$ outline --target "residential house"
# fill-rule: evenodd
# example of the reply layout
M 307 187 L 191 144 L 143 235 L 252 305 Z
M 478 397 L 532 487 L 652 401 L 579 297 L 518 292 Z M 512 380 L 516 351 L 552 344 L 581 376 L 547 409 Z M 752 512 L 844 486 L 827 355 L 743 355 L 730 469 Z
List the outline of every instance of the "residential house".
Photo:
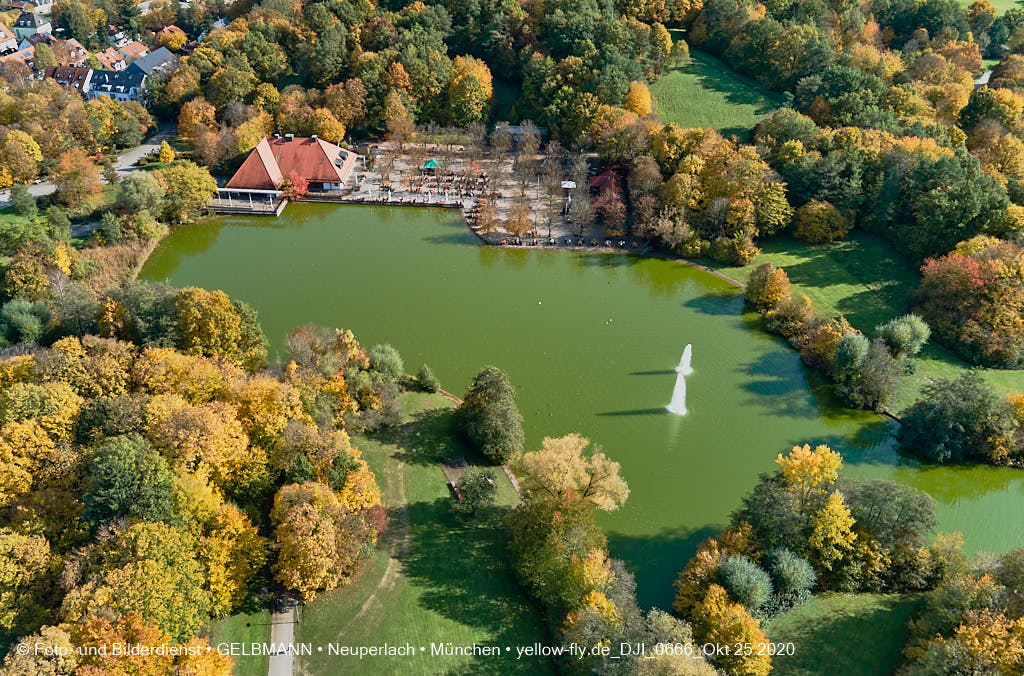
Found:
M 33 12 L 22 12 L 13 25 L 14 32 L 18 40 L 23 40 L 29 36 L 41 33 L 52 33 L 52 26 L 49 20 L 37 13 Z
M 108 41 L 115 49 L 119 49 L 125 46 L 131 41 L 127 36 L 121 26 L 107 25 L 107 37 Z
M 53 79 L 63 86 L 75 89 L 83 95 L 87 95 L 89 91 L 92 77 L 94 71 L 88 68 L 80 67 L 52 66 L 45 70 L 44 77 Z
M 52 13 L 53 5 L 53 0 L 39 0 L 31 3 L 33 5 L 35 13 L 48 16 Z
M 355 153 L 315 137 L 294 137 L 290 134 L 283 137 L 263 138 L 249 154 L 224 188 L 244 192 L 250 190 L 278 190 L 293 173 L 309 182 L 309 192 L 321 192 L 341 189 L 348 178 L 358 157 Z
M 70 38 L 65 40 L 57 40 L 52 46 L 58 64 L 65 66 L 85 66 L 88 60 L 89 52 L 74 38 Z
M 30 46 L 34 47 L 40 44 L 45 44 L 50 47 L 58 64 L 62 66 L 84 66 L 88 60 L 88 51 L 75 39 L 61 40 L 54 37 L 49 33 L 40 33 L 26 37 L 19 45 L 19 49 L 25 49 Z
M 102 69 L 116 71 L 127 69 L 127 62 L 121 54 L 111 46 L 106 49 L 96 53 L 97 60 L 101 63 Z
M 146 78 L 146 73 L 128 68 L 120 71 L 106 70 L 92 70 L 92 77 L 87 98 L 92 99 L 104 96 L 120 101 L 127 101 L 132 100 L 142 103 L 145 99 L 145 92 L 144 85 Z
M 160 47 L 154 51 L 140 58 L 135 59 L 129 66 L 129 70 L 135 70 L 148 76 L 169 71 L 176 67 L 178 59 L 172 52 L 165 47 Z
M 0 57 L 0 65 L 8 66 L 18 64 L 33 69 L 34 50 L 34 46 L 30 45 L 27 48 L 18 50 L 12 53 Z
M 18 41 L 16 36 L 13 31 L 4 24 L 0 24 L 0 54 L 5 54 L 14 51 L 18 49 Z
M 130 41 L 116 50 L 130 63 L 137 59 L 141 58 L 149 53 L 148 47 L 136 41 Z
M 610 200 L 621 201 L 623 197 L 622 181 L 620 176 L 610 169 L 593 176 L 588 179 L 592 204 L 598 206 Z

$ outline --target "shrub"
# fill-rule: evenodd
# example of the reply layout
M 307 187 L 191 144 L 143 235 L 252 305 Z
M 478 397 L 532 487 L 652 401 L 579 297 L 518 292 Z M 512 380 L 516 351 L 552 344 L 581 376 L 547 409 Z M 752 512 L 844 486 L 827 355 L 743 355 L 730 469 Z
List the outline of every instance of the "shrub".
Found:
M 456 409 L 454 420 L 459 431 L 475 447 L 495 463 L 504 463 L 514 454 L 522 451 L 524 437 L 522 429 L 522 418 L 515 404 L 514 391 L 506 374 L 495 367 L 489 366 L 480 371 L 468 389 L 463 403 Z
M 760 312 L 764 312 L 775 307 L 781 302 L 791 296 L 792 288 L 785 270 L 781 268 L 776 268 L 771 262 L 766 262 L 755 269 L 751 274 L 746 287 L 745 297 L 748 304 L 754 309 Z
M 870 349 L 870 343 L 866 337 L 859 333 L 851 331 L 844 334 L 839 343 L 836 354 L 836 367 L 840 373 L 852 373 L 861 367 Z
M 915 356 L 921 349 L 930 337 L 931 331 L 929 327 L 921 317 L 915 314 L 910 314 L 895 318 L 886 323 L 876 327 L 876 334 L 885 341 L 891 352 L 897 359 Z
M 723 585 L 731 597 L 743 605 L 753 613 L 764 605 L 772 594 L 772 583 L 768 574 L 754 562 L 744 555 L 730 557 L 719 566 L 719 575 Z
M 819 243 L 830 242 L 844 238 L 851 228 L 849 221 L 833 204 L 827 201 L 812 200 L 797 210 L 794 219 L 795 223 L 794 236 L 810 243 Z
M 388 344 L 379 344 L 372 347 L 368 354 L 370 362 L 370 369 L 384 377 L 388 382 L 395 382 L 400 378 L 404 371 L 404 364 L 398 351 L 392 346 Z
M 424 391 L 434 393 L 438 392 L 441 388 L 440 382 L 430 367 L 426 364 L 424 364 L 419 371 L 417 375 L 417 379 L 421 387 Z
M 856 371 L 841 373 L 837 385 L 837 392 L 853 407 L 879 411 L 884 410 L 892 401 L 897 391 L 899 378 L 901 372 L 883 340 L 877 339 L 871 343 L 866 355 Z
M 792 343 L 801 346 L 809 327 L 816 319 L 810 299 L 805 295 L 798 299 L 792 297 L 785 299 L 775 308 L 765 314 L 767 331 L 786 337 Z
M 765 557 L 765 566 L 778 594 L 792 594 L 796 595 L 809 592 L 816 582 L 816 575 L 810 562 L 785 548 L 777 548 L 768 552 Z

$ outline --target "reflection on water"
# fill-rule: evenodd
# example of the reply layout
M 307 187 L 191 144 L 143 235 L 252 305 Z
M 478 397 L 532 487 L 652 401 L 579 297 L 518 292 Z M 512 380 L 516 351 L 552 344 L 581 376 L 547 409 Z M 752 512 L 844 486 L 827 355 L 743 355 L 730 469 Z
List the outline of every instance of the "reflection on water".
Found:
M 619 461 L 632 494 L 618 512 L 599 515 L 614 552 L 636 573 L 641 604 L 670 606 L 674 576 L 702 538 L 722 527 L 760 473 L 774 470 L 776 456 L 797 444 L 827 443 L 844 455 L 850 475 L 892 479 L 926 490 L 937 498 L 941 530 L 962 530 L 970 549 L 1004 549 L 1024 543 L 1024 484 L 1018 471 L 1002 468 L 922 467 L 897 453 L 890 422 L 874 414 L 844 409 L 817 374 L 807 371 L 786 343 L 759 330 L 757 316 L 743 311 L 743 297 L 723 279 L 678 263 L 611 254 L 483 247 L 445 210 L 291 204 L 280 219 L 237 218 L 174 230 L 142 271 L 145 277 L 223 289 L 256 307 L 272 345 L 280 346 L 289 328 L 307 323 L 351 328 L 366 346 L 385 341 L 397 346 L 411 370 L 428 362 L 449 391 L 461 391 L 480 367 L 491 363 L 507 371 L 516 388 L 530 447 L 545 437 L 580 431 Z M 688 416 L 671 415 L 665 410 L 683 345 L 688 342 L 699 357 L 699 368 L 686 380 Z

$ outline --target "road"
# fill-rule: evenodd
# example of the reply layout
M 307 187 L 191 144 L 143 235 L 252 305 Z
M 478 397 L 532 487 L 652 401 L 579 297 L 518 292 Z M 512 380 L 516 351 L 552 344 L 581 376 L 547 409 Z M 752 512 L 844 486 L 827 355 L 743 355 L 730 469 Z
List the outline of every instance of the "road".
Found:
M 138 169 L 135 163 L 143 157 L 159 150 L 160 145 L 163 141 L 171 139 L 176 131 L 176 124 L 161 124 L 158 133 L 140 145 L 125 152 L 118 157 L 114 166 L 118 175 L 122 176 Z M 29 186 L 29 192 L 37 198 L 51 194 L 55 191 L 55 186 L 49 181 L 40 182 Z M 0 208 L 5 208 L 10 205 L 10 199 L 9 190 L 0 191 Z
M 268 676 L 293 676 L 293 656 L 295 613 L 294 608 L 290 607 L 282 612 L 274 612 L 271 616 L 271 623 L 270 642 L 272 646 L 281 648 L 280 653 L 270 655 L 269 661 Z

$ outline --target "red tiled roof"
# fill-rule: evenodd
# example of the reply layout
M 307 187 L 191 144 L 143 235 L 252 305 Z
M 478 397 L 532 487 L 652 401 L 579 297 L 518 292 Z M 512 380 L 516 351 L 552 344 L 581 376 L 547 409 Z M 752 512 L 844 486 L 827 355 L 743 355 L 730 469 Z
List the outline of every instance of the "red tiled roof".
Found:
M 56 66 L 54 67 L 48 67 L 45 71 L 45 77 L 54 79 L 61 85 L 74 88 L 84 93 L 84 89 L 90 77 L 91 69 L 80 67 L 74 67 Z
M 286 138 L 264 138 L 248 156 L 226 186 L 230 188 L 275 189 L 293 172 L 311 182 L 322 183 L 343 183 L 355 162 L 356 154 L 319 139 L 302 137 Z
M 113 70 L 118 70 L 118 64 L 122 65 L 122 70 L 125 65 L 125 58 L 112 47 L 108 47 L 107 49 L 96 53 L 96 57 L 100 62 L 104 69 Z
M 146 55 L 150 50 L 143 44 L 136 41 L 131 41 L 118 50 L 126 59 L 136 59 Z
M 607 170 L 597 175 L 589 178 L 589 186 L 592 191 L 596 190 L 598 194 L 602 196 L 610 194 L 614 198 L 618 199 L 622 193 L 620 176 L 612 171 Z
M 158 31 L 156 34 L 158 36 L 164 35 L 169 37 L 174 36 L 183 36 L 187 37 L 185 31 L 179 27 L 175 25 L 171 24 L 166 26 Z

